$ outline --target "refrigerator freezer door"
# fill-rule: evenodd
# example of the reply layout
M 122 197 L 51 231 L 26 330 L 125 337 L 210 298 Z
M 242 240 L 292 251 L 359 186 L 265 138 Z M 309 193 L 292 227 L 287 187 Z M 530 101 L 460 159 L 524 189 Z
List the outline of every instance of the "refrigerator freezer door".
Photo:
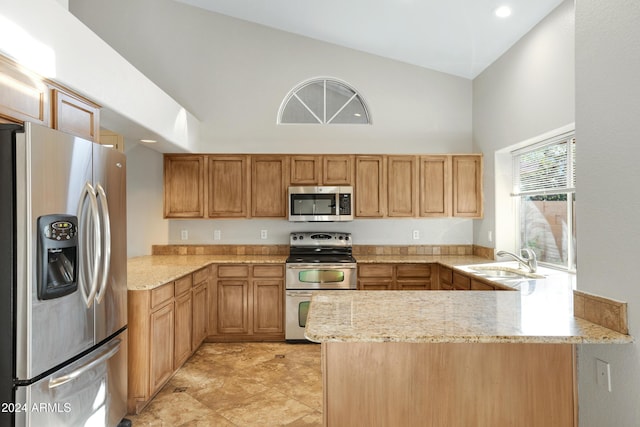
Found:
M 95 312 L 95 329 L 96 343 L 109 337 L 127 324 L 127 308 L 126 261 L 127 257 L 126 228 L 126 157 L 122 153 L 110 148 L 95 144 L 93 156 L 94 166 L 94 185 L 96 189 L 102 217 L 101 223 L 104 248 L 102 252 L 105 262 L 101 267 L 99 287 L 94 306 Z
M 29 386 L 18 388 L 16 392 L 16 409 L 16 425 L 31 427 L 87 426 L 101 426 L 112 427 L 117 426 L 126 413 L 126 383 L 127 331 L 124 332 L 80 359 Z
M 42 300 L 38 299 L 37 286 L 38 269 L 37 226 L 38 218 L 45 215 L 58 214 L 76 215 L 83 186 L 92 179 L 92 143 L 44 127 L 25 123 L 25 132 L 16 135 L 16 297 L 16 372 L 18 380 L 32 379 L 94 346 L 93 308 L 87 309 L 79 291 L 58 298 Z

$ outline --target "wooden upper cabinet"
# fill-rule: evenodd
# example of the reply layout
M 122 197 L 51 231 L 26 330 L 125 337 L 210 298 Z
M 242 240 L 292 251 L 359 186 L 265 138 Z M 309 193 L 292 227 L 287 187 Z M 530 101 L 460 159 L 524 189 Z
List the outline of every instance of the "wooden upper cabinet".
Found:
M 124 153 L 124 137 L 121 135 L 106 129 L 100 129 L 99 144 L 107 146 Z
M 354 156 L 348 155 L 327 155 L 323 157 L 323 184 L 328 185 L 349 186 L 353 185 L 354 179 Z
M 349 186 L 353 185 L 354 164 L 354 156 L 350 155 L 292 155 L 290 158 L 290 185 L 304 185 Z
M 482 175 L 482 155 L 454 155 L 452 158 L 453 180 L 453 217 L 483 218 L 483 198 Z
M 203 218 L 205 207 L 205 171 L 206 167 L 205 156 L 201 155 L 165 155 L 164 160 L 164 218 Z
M 23 69 L 11 61 L 0 56 L 0 122 L 20 122 L 28 121 L 38 123 L 46 126 L 50 125 L 50 89 L 39 77 Z
M 252 156 L 251 167 L 252 172 L 251 177 L 251 217 L 257 217 L 282 218 L 287 218 L 287 193 L 289 170 L 289 156 L 273 155 L 259 155 L 257 156 Z
M 96 142 L 99 140 L 99 107 L 89 101 L 58 89 L 53 89 L 53 107 L 52 128 Z
M 451 156 L 441 155 L 443 156 L 421 156 L 419 160 L 420 164 L 419 181 L 419 216 L 424 217 L 445 217 L 450 215 L 451 211 L 451 207 L 452 185 L 450 172 L 451 168 Z
M 386 186 L 384 168 L 384 156 L 356 156 L 356 169 L 355 198 L 355 216 L 360 217 L 384 217 L 386 201 L 385 192 Z
M 231 155 L 229 156 L 217 155 L 207 157 L 208 161 L 208 217 L 213 218 L 240 218 L 249 216 L 249 180 L 248 169 L 249 160 L 248 156 L 240 155 Z
M 412 217 L 416 216 L 417 208 L 417 163 L 416 156 L 387 156 L 387 216 L 392 217 Z
M 295 155 L 290 157 L 290 172 L 291 170 L 290 183 L 293 185 L 320 185 L 322 182 L 322 157 L 310 155 L 311 156 Z

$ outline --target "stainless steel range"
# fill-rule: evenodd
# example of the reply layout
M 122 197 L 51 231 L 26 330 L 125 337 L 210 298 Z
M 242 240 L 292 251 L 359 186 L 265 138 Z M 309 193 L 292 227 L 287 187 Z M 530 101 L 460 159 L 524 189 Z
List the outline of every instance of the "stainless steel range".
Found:
M 350 233 L 328 232 L 296 232 L 290 234 L 290 255 L 286 262 L 286 320 L 285 337 L 287 341 L 305 340 L 304 333 L 309 306 L 312 292 L 326 290 L 341 290 L 356 289 L 356 261 L 352 254 L 352 241 Z

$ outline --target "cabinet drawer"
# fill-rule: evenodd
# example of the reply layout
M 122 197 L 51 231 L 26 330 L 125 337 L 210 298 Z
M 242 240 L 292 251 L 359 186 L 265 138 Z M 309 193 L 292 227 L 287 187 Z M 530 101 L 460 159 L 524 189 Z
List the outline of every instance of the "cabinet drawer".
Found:
M 180 278 L 175 281 L 175 296 L 180 295 L 192 289 L 192 276 L 188 275 L 181 278 Z
M 249 266 L 245 265 L 222 265 L 218 267 L 218 277 L 221 278 L 246 277 L 249 277 Z
M 151 308 L 152 310 L 163 305 L 174 297 L 174 283 L 170 283 L 151 290 Z
M 257 265 L 253 267 L 253 277 L 275 277 L 280 278 L 284 277 L 284 266 L 280 265 Z
M 397 265 L 396 276 L 397 279 L 410 278 L 421 278 L 419 279 L 427 278 L 431 276 L 431 266 L 427 264 L 406 264 L 402 265 Z
M 393 265 L 389 264 L 366 264 L 362 265 L 358 265 L 358 277 L 380 277 L 393 278 Z
M 201 269 L 193 273 L 193 281 L 194 285 L 196 285 L 209 279 L 210 274 L 210 270 L 209 266 L 206 267 Z

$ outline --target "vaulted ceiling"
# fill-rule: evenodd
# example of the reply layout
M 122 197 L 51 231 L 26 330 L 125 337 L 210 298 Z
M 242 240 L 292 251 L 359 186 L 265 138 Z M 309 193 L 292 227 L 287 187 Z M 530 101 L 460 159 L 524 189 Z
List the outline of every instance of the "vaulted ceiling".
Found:
M 183 3 L 270 27 L 338 45 L 471 79 L 475 77 L 499 57 L 551 11 L 560 4 L 562 0 L 328 0 L 319 1 L 298 0 L 175 0 Z M 507 5 L 513 13 L 507 18 L 498 18 L 495 13 L 498 7 Z

